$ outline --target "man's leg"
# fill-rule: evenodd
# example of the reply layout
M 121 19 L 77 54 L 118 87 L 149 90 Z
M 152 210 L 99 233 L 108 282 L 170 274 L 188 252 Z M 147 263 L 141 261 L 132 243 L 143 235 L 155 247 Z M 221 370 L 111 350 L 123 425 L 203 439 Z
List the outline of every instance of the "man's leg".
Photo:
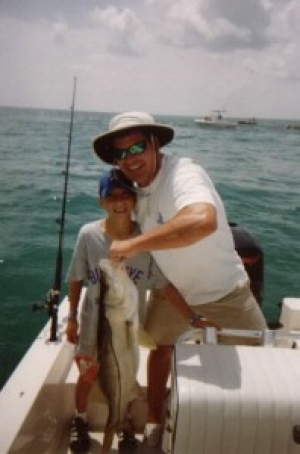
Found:
M 148 385 L 147 392 L 148 408 L 147 423 L 145 429 L 145 440 L 148 445 L 151 446 L 158 444 L 161 435 L 162 413 L 163 405 L 166 393 L 166 387 L 171 367 L 171 358 L 173 347 L 168 345 L 158 345 L 157 349 L 150 351 L 148 361 Z

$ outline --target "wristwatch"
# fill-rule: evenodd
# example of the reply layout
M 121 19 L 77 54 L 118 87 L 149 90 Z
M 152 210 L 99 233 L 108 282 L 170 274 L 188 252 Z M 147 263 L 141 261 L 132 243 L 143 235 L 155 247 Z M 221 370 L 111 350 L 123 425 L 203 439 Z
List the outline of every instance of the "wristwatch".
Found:
M 204 318 L 204 316 L 200 314 L 195 313 L 190 317 L 189 321 L 189 325 L 194 326 L 195 322 L 198 320 L 200 320 Z

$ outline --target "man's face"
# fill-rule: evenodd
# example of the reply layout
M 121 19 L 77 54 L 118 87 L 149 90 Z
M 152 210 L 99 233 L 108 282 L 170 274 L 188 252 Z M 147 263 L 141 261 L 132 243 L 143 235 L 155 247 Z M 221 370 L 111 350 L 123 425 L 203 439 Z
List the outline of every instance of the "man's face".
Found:
M 117 164 L 123 173 L 131 180 L 137 183 L 138 187 L 146 187 L 150 184 L 157 172 L 158 161 L 157 160 L 157 153 L 154 149 L 153 141 L 148 139 L 142 132 L 134 131 L 123 137 L 116 138 L 113 143 L 115 150 L 128 150 L 132 145 L 145 143 L 145 150 L 140 154 L 123 153 L 127 156 L 123 159 L 117 159 Z

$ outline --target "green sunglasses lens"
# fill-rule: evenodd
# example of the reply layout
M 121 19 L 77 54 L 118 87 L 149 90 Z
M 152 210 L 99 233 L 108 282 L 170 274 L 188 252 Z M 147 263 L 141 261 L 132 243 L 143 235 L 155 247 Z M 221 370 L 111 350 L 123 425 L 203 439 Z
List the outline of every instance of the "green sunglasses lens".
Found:
M 124 160 L 127 156 L 128 155 L 137 155 L 141 154 L 145 151 L 147 144 L 146 142 L 140 142 L 130 146 L 129 148 L 122 150 L 116 150 L 115 152 L 115 156 L 117 160 Z
M 129 154 L 133 154 L 133 155 L 137 154 L 141 154 L 145 149 L 145 144 L 144 142 L 142 143 L 133 144 L 129 149 Z

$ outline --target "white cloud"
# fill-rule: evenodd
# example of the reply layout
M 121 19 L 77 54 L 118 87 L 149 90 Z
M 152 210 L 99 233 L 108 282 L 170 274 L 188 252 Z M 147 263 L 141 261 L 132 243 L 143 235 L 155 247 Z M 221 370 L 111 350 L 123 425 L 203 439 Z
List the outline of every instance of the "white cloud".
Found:
M 4 2 L 0 2 L 0 105 L 26 105 L 40 107 L 68 107 L 73 75 L 78 77 L 78 107 L 87 110 L 118 110 L 133 109 L 148 110 L 154 113 L 198 114 L 214 108 L 227 108 L 231 115 L 272 116 L 300 116 L 300 89 L 299 85 L 300 63 L 300 2 L 296 0 L 142 0 L 106 1 L 86 0 L 83 7 L 78 0 L 48 0 L 34 3 L 39 10 L 34 15 L 32 10 L 9 10 L 10 4 L 16 7 L 17 1 L 5 2 L 5 15 L 3 11 Z
M 53 34 L 54 42 L 58 45 L 60 46 L 65 44 L 65 41 L 68 36 L 69 32 L 69 28 L 67 24 L 62 22 L 57 22 L 52 25 Z
M 242 48 L 252 48 L 256 49 L 267 45 L 266 31 L 269 23 L 269 14 L 267 9 L 260 0 L 248 0 L 244 2 L 237 0 L 226 1 L 220 0 L 179 0 L 175 2 L 168 0 L 152 0 L 150 3 L 151 7 L 157 9 L 164 25 L 158 28 L 163 39 L 171 45 L 186 47 L 201 47 L 216 52 L 230 51 Z
M 147 44 L 145 37 L 146 31 L 142 23 L 134 12 L 128 8 L 122 9 L 118 9 L 112 5 L 104 9 L 97 8 L 92 12 L 91 16 L 100 27 L 106 31 L 106 38 L 108 50 L 114 53 L 124 55 L 130 55 L 134 56 L 143 54 Z

